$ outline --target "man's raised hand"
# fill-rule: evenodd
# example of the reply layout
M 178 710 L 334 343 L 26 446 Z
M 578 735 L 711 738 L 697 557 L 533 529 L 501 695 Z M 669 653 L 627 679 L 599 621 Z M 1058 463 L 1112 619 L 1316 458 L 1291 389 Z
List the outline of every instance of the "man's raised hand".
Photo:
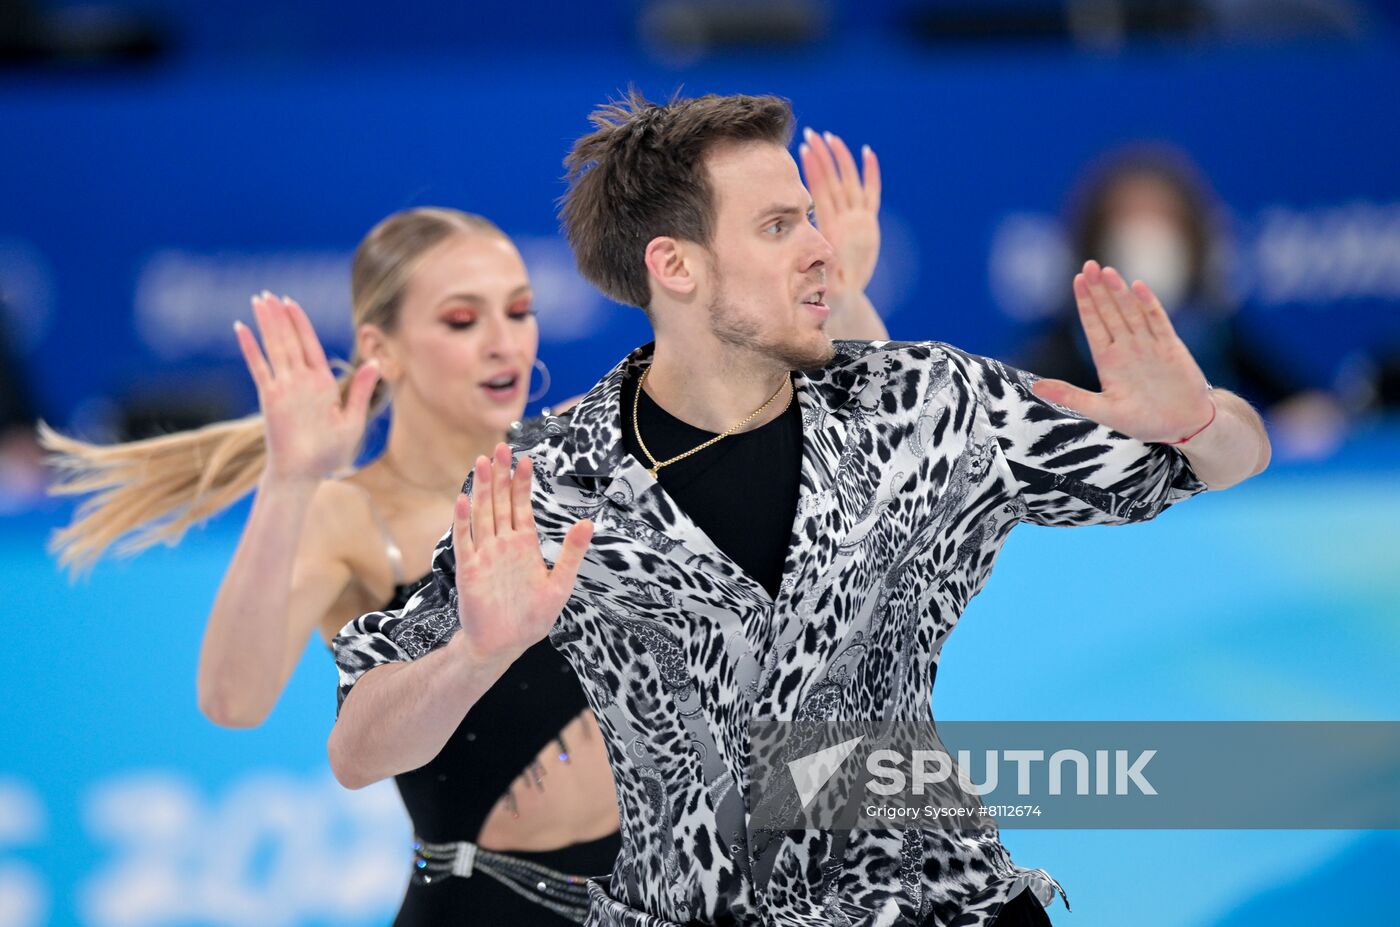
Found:
M 1215 414 L 1209 385 L 1193 357 L 1176 333 L 1162 305 L 1146 284 L 1138 280 L 1130 288 L 1117 271 L 1089 260 L 1073 282 L 1077 307 L 1103 391 L 1096 393 L 1079 388 L 1061 380 L 1038 380 L 1032 388 L 1037 396 L 1066 407 L 1130 437 L 1146 442 L 1176 442 L 1200 430 Z
M 850 150 L 841 138 L 829 132 L 820 135 L 809 128 L 799 149 L 803 173 L 813 200 L 818 228 L 835 249 L 838 258 L 836 272 L 828 277 L 828 293 L 838 300 L 863 293 L 876 268 L 880 247 L 880 227 L 878 218 L 882 184 L 878 160 L 869 146 L 863 147 L 863 177 Z
M 532 460 L 527 455 L 520 458 L 512 475 L 510 447 L 499 443 L 492 458 L 479 457 L 474 468 L 472 495 L 460 494 L 455 507 L 453 531 L 459 616 L 464 646 L 482 662 L 511 661 L 546 636 L 570 596 L 594 530 L 590 520 L 577 521 L 566 534 L 557 560 L 552 570 L 543 561 L 531 502 Z

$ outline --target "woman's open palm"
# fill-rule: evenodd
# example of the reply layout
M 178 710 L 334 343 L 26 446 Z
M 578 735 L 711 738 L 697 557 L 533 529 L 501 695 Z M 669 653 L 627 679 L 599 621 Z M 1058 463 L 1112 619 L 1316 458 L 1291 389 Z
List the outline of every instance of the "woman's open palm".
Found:
M 251 301 L 262 344 L 246 325 L 234 323 L 239 344 L 258 393 L 259 402 L 265 421 L 269 473 L 282 478 L 318 480 L 351 463 L 365 425 L 370 399 L 379 374 L 374 361 L 355 371 L 344 399 L 322 347 L 304 310 L 290 298 L 279 299 L 265 292 Z

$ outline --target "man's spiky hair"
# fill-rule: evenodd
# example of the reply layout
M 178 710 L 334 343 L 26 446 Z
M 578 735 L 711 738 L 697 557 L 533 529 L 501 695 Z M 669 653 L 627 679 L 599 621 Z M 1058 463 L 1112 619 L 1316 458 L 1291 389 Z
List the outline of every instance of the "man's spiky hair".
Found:
M 773 96 L 729 96 L 675 97 L 663 104 L 649 102 L 633 87 L 622 100 L 602 106 L 589 116 L 596 129 L 576 142 L 565 161 L 569 187 L 561 202 L 561 219 L 581 274 L 602 292 L 618 302 L 647 308 L 651 295 L 644 253 L 649 242 L 661 235 L 708 245 L 714 230 L 715 199 L 703 159 L 717 145 L 734 142 L 765 142 L 787 147 L 793 132 L 793 114 L 788 100 Z

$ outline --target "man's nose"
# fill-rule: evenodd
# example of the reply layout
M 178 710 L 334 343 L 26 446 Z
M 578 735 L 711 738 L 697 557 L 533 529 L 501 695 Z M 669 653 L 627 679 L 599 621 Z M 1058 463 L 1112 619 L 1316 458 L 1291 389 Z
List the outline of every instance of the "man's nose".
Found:
M 809 226 L 810 234 L 813 238 L 808 250 L 804 272 L 810 271 L 820 267 L 829 270 L 834 267 L 836 259 L 835 249 L 820 231 L 814 227 Z

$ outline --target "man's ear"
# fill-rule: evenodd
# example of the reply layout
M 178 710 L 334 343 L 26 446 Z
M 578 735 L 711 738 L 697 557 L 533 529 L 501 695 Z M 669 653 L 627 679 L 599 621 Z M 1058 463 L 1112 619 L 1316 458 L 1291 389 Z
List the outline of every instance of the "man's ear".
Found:
M 397 356 L 392 344 L 382 329 L 371 323 L 365 323 L 360 326 L 356 333 L 356 355 L 364 361 L 376 360 L 380 363 L 381 378 L 385 383 L 391 385 L 401 376 L 402 372 Z
M 695 291 L 697 283 L 692 259 L 687 252 L 691 250 L 682 242 L 674 238 L 662 236 L 653 239 L 648 243 L 645 253 L 645 263 L 652 279 L 658 287 L 675 296 L 688 296 Z

